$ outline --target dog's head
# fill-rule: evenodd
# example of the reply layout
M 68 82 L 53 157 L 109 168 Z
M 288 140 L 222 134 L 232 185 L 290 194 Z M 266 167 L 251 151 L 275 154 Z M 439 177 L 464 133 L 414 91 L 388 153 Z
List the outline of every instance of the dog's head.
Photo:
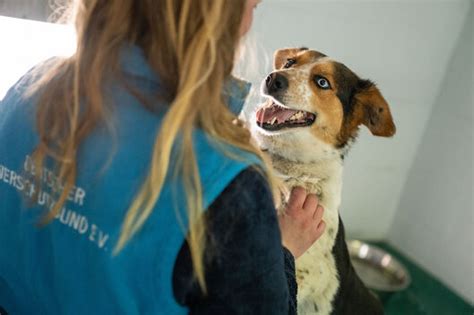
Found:
M 375 85 L 371 81 L 360 78 L 343 64 L 329 58 L 322 53 L 304 48 L 280 49 L 274 55 L 274 71 L 268 76 L 262 84 L 262 93 L 269 98 L 266 103 L 256 112 L 256 136 L 263 148 L 272 151 L 276 150 L 288 158 L 295 159 L 295 154 L 300 155 L 303 160 L 311 159 L 311 153 L 304 153 L 300 150 L 311 150 L 310 146 L 315 145 L 319 146 L 320 153 L 315 159 L 331 156 L 345 152 L 349 143 L 357 136 L 359 125 L 365 125 L 373 135 L 387 137 L 395 135 L 395 126 L 387 103 Z

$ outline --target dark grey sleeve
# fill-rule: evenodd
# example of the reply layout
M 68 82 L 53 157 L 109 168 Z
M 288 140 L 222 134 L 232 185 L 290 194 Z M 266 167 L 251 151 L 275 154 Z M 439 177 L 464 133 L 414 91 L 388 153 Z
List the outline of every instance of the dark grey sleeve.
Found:
M 282 247 L 279 226 L 269 187 L 262 175 L 252 168 L 248 168 L 239 174 L 206 211 L 207 233 L 207 245 L 205 251 L 205 272 L 208 295 L 203 294 L 193 276 L 189 247 L 184 241 L 174 266 L 173 279 L 174 294 L 177 302 L 188 307 L 191 314 L 296 314 L 296 299 L 297 287 L 295 277 L 294 259 L 290 252 Z

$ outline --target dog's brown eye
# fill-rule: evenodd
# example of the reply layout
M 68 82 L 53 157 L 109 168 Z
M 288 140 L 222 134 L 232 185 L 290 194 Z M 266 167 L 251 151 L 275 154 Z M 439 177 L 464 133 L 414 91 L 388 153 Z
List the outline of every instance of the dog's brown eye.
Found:
M 283 68 L 289 68 L 294 64 L 297 62 L 295 61 L 297 60 L 293 59 L 289 58 L 291 59 L 287 59 L 287 61 Z

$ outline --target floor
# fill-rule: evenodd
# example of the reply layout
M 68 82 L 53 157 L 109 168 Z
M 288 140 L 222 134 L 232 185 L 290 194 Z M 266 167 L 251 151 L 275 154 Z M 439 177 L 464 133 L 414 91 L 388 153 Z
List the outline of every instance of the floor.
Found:
M 411 275 L 412 281 L 411 285 L 404 291 L 387 296 L 380 297 L 384 303 L 385 311 L 387 315 L 420 315 L 424 314 L 433 315 L 474 315 L 474 307 L 460 297 L 444 285 L 432 275 L 418 266 L 388 244 L 380 242 L 376 243 L 371 243 L 386 250 L 405 265 Z

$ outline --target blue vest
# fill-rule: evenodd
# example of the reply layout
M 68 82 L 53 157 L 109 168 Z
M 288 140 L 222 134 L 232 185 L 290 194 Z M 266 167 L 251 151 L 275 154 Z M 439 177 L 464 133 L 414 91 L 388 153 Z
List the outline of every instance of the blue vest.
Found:
M 114 84 L 107 92 L 114 105 L 111 120 L 116 130 L 113 137 L 104 129 L 98 128 L 84 141 L 79 150 L 77 180 L 58 216 L 42 229 L 35 226 L 42 209 L 53 201 L 50 191 L 57 183 L 53 170 L 48 166 L 42 170 L 42 192 L 31 182 L 28 175 L 37 172 L 29 157 L 38 141 L 35 131 L 35 102 L 22 96 L 30 83 L 27 75 L 12 88 L 0 104 L 0 305 L 13 314 L 185 314 L 188 310 L 176 302 L 173 296 L 172 283 L 173 266 L 187 230 L 185 194 L 179 182 L 168 176 L 158 201 L 151 215 L 140 230 L 117 256 L 112 255 L 126 211 L 139 190 L 149 170 L 151 153 L 156 134 L 160 127 L 161 117 L 150 113 L 126 89 Z M 204 208 L 208 207 L 236 175 L 251 164 L 259 163 L 256 157 L 227 146 L 244 159 L 240 161 L 231 160 L 215 147 L 216 141 L 211 139 L 203 131 L 195 130 L 194 143 L 203 190 Z M 138 48 L 132 47 L 122 53 L 122 65 L 124 72 L 133 77 L 140 89 L 152 91 L 159 87 L 159 82 Z M 229 97 L 229 105 L 236 111 L 240 109 L 248 92 L 249 86 L 231 80 L 224 91 Z M 36 191 L 37 198 L 29 204 L 21 195 L 34 196 Z M 182 221 L 177 219 L 176 212 L 181 214 Z

